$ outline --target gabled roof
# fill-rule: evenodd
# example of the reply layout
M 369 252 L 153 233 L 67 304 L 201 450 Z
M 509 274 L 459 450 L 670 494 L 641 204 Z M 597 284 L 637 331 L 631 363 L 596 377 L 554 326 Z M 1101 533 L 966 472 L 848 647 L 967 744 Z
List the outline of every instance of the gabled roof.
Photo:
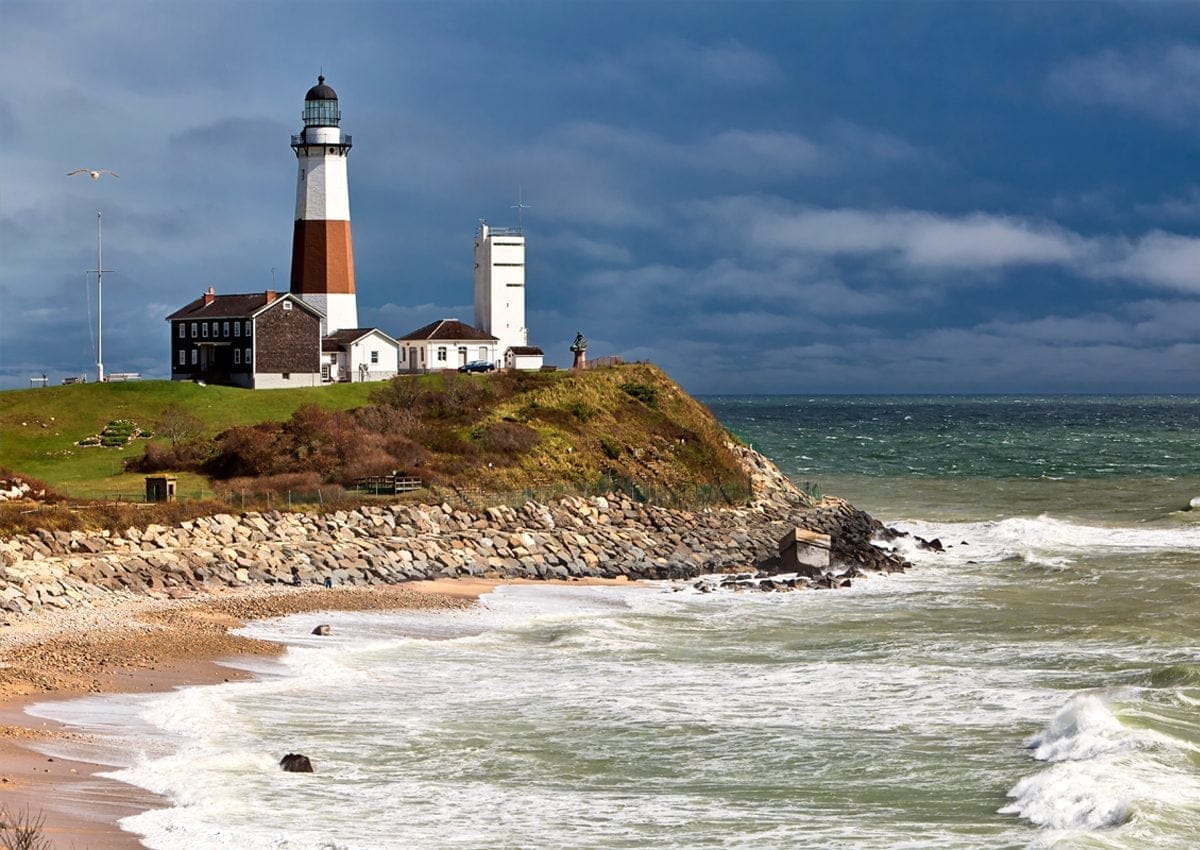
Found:
M 402 341 L 489 341 L 494 342 L 499 339 L 456 319 L 443 319 L 431 323 L 399 338 Z
M 367 336 L 377 334 L 385 339 L 391 344 L 396 345 L 397 341 L 378 328 L 359 328 L 355 329 L 341 329 L 325 337 L 322 341 L 322 351 L 331 352 L 345 349 Z
M 210 302 L 206 303 L 207 295 L 203 295 L 166 317 L 167 321 L 179 320 L 228 319 L 245 319 L 254 318 L 265 309 L 288 299 L 316 316 L 324 318 L 324 313 L 291 293 L 283 293 L 270 299 L 267 292 L 245 294 L 212 295 Z
M 511 346 L 506 350 L 517 356 L 544 356 L 544 352 L 540 347 L 534 346 Z

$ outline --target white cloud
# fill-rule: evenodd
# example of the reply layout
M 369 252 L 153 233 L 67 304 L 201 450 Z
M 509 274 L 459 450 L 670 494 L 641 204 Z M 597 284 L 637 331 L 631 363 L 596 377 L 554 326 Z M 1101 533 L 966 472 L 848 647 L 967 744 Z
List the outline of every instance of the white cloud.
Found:
M 982 270 L 1016 265 L 1067 264 L 1077 257 L 1083 240 L 1055 225 L 1029 222 L 1017 218 L 977 213 L 956 217 L 906 209 L 877 212 L 864 210 L 796 208 L 776 201 L 742 197 L 699 206 L 699 211 L 720 229 L 734 228 L 743 233 L 749 245 L 762 249 L 829 256 L 882 254 L 901 266 L 929 270 Z
M 1170 289 L 1191 293 L 1200 293 L 1200 239 L 1155 231 L 1132 243 L 1127 254 L 1113 265 L 1111 270 L 1114 275 L 1133 281 L 1150 283 Z
M 1068 62 L 1053 71 L 1048 80 L 1050 91 L 1059 97 L 1089 103 L 1104 104 L 1151 116 L 1169 123 L 1191 123 L 1200 119 L 1200 47 L 1177 43 L 1164 49 L 1148 49 L 1127 53 L 1106 51 Z
M 797 207 L 779 199 L 744 196 L 694 204 L 688 210 L 712 235 L 738 233 L 741 250 L 752 255 L 881 259 L 890 266 L 916 273 L 959 274 L 957 279 L 970 282 L 962 273 L 984 273 L 1030 266 L 1054 266 L 1080 276 L 1100 280 L 1121 280 L 1140 285 L 1192 293 L 1200 291 L 1200 239 L 1155 230 L 1134 239 L 1116 236 L 1084 236 L 1051 223 L 977 212 L 957 216 L 910 210 L 877 211 Z

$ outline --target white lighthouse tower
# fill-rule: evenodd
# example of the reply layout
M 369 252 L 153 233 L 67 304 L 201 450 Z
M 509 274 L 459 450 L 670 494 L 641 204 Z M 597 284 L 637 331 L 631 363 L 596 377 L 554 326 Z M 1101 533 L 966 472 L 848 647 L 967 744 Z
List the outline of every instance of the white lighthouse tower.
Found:
M 306 93 L 303 116 L 304 128 L 300 134 L 292 136 L 291 144 L 298 161 L 297 191 L 290 289 L 295 294 L 324 313 L 327 317 L 322 330 L 324 335 L 358 327 L 348 190 L 347 159 L 352 137 L 341 132 L 339 103 L 335 92 L 319 75 L 318 83 Z
M 502 355 L 510 348 L 528 346 L 528 334 L 525 322 L 525 239 L 522 229 L 506 228 L 491 228 L 482 221 L 474 241 L 474 294 L 475 326 L 498 339 L 497 351 Z

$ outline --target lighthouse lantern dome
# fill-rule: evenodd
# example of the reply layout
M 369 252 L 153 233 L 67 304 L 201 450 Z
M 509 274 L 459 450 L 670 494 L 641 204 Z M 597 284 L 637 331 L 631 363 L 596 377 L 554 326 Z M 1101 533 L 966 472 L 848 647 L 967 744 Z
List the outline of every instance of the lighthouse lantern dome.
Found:
M 303 118 L 305 127 L 335 127 L 339 125 L 340 113 L 336 92 L 324 83 L 324 76 L 318 76 L 318 84 L 309 89 L 305 97 Z

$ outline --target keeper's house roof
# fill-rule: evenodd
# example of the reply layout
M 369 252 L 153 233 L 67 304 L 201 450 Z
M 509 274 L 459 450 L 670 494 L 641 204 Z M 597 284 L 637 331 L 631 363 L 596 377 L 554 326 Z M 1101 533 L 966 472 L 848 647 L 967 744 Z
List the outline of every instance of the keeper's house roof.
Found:
M 471 326 L 456 319 L 443 319 L 431 323 L 399 338 L 402 341 L 468 341 L 495 342 L 499 339 Z
M 244 319 L 253 318 L 265 308 L 275 303 L 288 300 L 319 317 L 323 317 L 322 312 L 289 293 L 277 296 L 275 292 L 268 291 L 259 293 L 216 295 L 209 291 L 182 308 L 167 316 L 166 320 Z
M 510 346 L 507 350 L 515 356 L 544 356 L 543 350 L 539 347 L 535 346 Z
M 377 328 L 358 328 L 356 329 L 341 329 L 325 337 L 322 341 L 322 351 L 327 352 L 334 352 L 347 349 L 355 343 L 372 334 L 377 334 L 389 343 L 395 346 L 396 340 Z

